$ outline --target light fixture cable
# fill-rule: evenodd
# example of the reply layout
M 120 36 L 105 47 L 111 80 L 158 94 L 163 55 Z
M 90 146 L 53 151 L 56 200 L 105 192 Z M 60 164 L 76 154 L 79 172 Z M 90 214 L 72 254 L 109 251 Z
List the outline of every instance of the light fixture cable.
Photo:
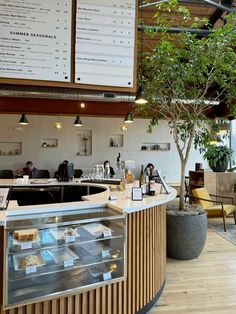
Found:
M 142 10 L 142 4 L 141 0 L 139 0 L 140 17 L 141 21 L 141 30 L 140 47 L 140 63 L 141 81 L 141 85 L 138 89 L 138 91 L 136 95 L 135 102 L 137 104 L 146 104 L 147 102 L 147 100 L 145 96 L 143 85 L 143 59 L 142 61 L 143 53 L 142 55 L 143 47 L 143 27 Z

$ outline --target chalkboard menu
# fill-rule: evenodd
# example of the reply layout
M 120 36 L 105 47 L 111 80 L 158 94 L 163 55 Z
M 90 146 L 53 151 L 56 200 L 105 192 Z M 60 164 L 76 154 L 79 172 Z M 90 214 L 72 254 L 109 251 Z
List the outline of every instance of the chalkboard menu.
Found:
M 70 81 L 71 30 L 71 12 L 72 0 L 0 0 L 0 77 L 11 78 L 37 80 L 46 80 L 64 82 Z
M 113 86 L 124 87 L 133 87 L 134 55 L 135 19 L 135 0 L 77 0 L 76 29 L 75 65 L 75 83 Z

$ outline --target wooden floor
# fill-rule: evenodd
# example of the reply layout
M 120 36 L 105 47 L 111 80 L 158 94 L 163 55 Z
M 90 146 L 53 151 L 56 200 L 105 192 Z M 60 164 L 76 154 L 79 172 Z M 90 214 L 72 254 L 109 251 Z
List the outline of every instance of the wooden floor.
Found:
M 198 259 L 190 261 L 179 261 L 168 258 L 167 265 L 167 275 L 165 288 L 161 297 L 156 305 L 150 312 L 150 314 L 190 314 L 194 313 L 201 314 L 236 314 L 236 247 L 213 231 L 208 229 L 206 246 Z

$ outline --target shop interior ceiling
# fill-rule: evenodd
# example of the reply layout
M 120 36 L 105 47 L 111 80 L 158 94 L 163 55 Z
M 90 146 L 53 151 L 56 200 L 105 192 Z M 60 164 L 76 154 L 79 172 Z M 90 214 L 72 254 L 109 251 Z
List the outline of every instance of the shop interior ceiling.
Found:
M 97 91 L 79 90 L 64 88 L 57 88 L 24 86 L 0 84 L 0 113 L 20 113 L 22 112 L 30 114 L 47 114 L 51 115 L 55 114 L 68 115 L 72 115 L 77 114 L 85 116 L 112 116 L 116 117 L 125 115 L 132 105 L 135 97 L 135 94 L 126 93 L 103 91 Z M 229 12 L 236 12 L 236 0 L 225 0 L 221 1 L 215 0 L 179 0 L 179 4 L 187 7 L 192 18 L 197 17 L 208 18 L 213 28 L 218 28 L 223 26 L 225 15 Z M 156 4 L 166 0 L 158 1 L 140 1 L 139 18 L 142 10 L 142 15 L 143 25 L 138 25 L 139 33 L 138 39 L 140 40 L 141 28 L 151 28 L 155 25 L 153 17 L 157 9 Z M 142 38 L 143 42 L 142 46 L 143 50 L 149 50 L 153 48 L 160 37 L 158 30 L 152 38 L 145 36 L 145 32 Z M 173 21 L 172 26 L 169 30 L 170 34 L 174 39 L 179 30 L 178 25 L 175 25 L 174 20 L 170 12 L 170 21 Z M 203 26 L 198 29 L 192 30 L 197 32 L 200 36 L 205 36 L 208 32 Z M 85 108 L 81 108 L 81 101 L 86 103 Z

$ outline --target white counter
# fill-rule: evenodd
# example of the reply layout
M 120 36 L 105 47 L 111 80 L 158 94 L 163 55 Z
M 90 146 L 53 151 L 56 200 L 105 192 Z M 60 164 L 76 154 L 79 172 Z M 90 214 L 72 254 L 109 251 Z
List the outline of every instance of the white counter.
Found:
M 71 182 L 58 182 L 52 181 L 45 183 L 49 179 L 39 180 L 37 178 L 38 184 L 34 184 L 30 183 L 37 180 L 31 180 L 28 184 L 19 184 L 15 179 L 0 179 L 0 187 L 7 186 L 15 186 L 19 187 L 22 186 L 26 187 L 39 186 L 43 185 L 48 186 L 55 186 L 71 185 L 103 187 L 107 190 L 103 192 L 82 197 L 84 201 L 62 203 L 44 204 L 40 205 L 18 206 L 16 201 L 10 201 L 7 210 L 2 211 L 0 214 L 0 224 L 4 225 L 7 218 L 15 215 L 44 213 L 49 212 L 57 212 L 98 207 L 107 206 L 126 213 L 130 213 L 142 210 L 151 207 L 167 203 L 174 199 L 177 194 L 175 189 L 171 188 L 171 194 L 157 194 L 154 196 L 144 196 L 143 201 L 133 201 L 131 197 L 127 197 L 127 191 L 114 191 L 110 192 L 109 185 L 93 183 L 84 183 L 75 181 Z M 117 200 L 109 200 L 109 195 L 113 195 Z

